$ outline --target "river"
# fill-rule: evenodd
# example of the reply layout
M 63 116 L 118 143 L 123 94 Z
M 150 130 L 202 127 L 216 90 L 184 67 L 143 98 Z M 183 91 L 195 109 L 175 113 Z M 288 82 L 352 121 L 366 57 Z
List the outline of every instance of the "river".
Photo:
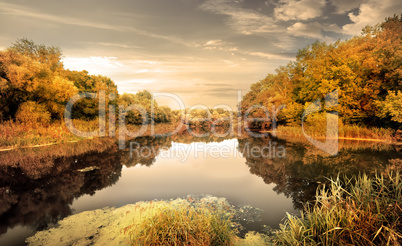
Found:
M 118 207 L 140 201 L 166 200 L 189 196 L 208 195 L 226 198 L 232 205 L 256 208 L 259 213 L 249 220 L 241 221 L 244 230 L 264 231 L 265 226 L 277 229 L 287 213 L 299 215 L 305 202 L 313 202 L 317 187 L 329 182 L 327 177 L 335 177 L 339 174 L 352 177 L 364 172 L 370 175 L 392 169 L 400 169 L 402 165 L 402 155 L 397 146 L 371 142 L 343 141 L 339 143 L 339 152 L 337 156 L 331 156 L 318 150 L 307 142 L 283 140 L 268 137 L 260 138 L 244 137 L 240 138 L 230 137 L 223 138 L 211 136 L 197 138 L 187 134 L 168 137 L 142 137 L 131 140 L 126 149 L 120 150 L 115 142 L 109 139 L 86 140 L 79 142 L 32 149 L 22 149 L 0 153 L 0 245 L 24 245 L 25 239 L 38 231 L 57 225 L 57 221 L 75 213 L 107 207 Z

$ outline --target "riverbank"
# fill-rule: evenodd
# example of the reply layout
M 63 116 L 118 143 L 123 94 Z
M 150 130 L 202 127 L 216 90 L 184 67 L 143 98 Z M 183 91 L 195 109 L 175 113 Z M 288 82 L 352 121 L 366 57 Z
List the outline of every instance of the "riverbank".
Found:
M 400 219 L 402 215 L 402 208 L 400 203 L 402 199 L 402 179 L 399 172 L 389 172 L 383 175 L 377 175 L 371 178 L 365 175 L 350 179 L 345 178 L 332 180 L 328 188 L 324 187 L 317 190 L 316 201 L 312 206 L 305 205 L 303 217 L 299 217 L 288 215 L 280 230 L 275 231 L 275 240 L 280 245 L 398 245 L 402 245 L 402 223 Z
M 338 139 L 343 140 L 369 141 L 378 142 L 385 142 L 390 143 L 395 142 L 395 130 L 387 128 L 371 128 L 363 127 L 355 125 L 343 125 L 339 126 Z M 285 126 L 279 125 L 276 130 L 276 136 L 281 139 L 305 139 L 305 134 L 311 137 L 318 139 L 326 139 L 326 127 L 305 127 L 305 131 L 303 134 L 303 130 L 301 126 Z
M 140 202 L 117 208 L 107 208 L 84 212 L 68 217 L 60 221 L 58 227 L 39 232 L 25 241 L 30 245 L 138 245 L 162 245 L 167 242 L 176 242 L 178 246 L 191 241 L 195 245 L 339 245 L 400 245 L 402 241 L 402 224 L 399 219 L 402 214 L 402 209 L 400 205 L 402 190 L 402 178 L 398 172 L 370 177 L 363 175 L 350 179 L 345 178 L 332 180 L 328 188 L 322 187 L 318 189 L 315 203 L 311 205 L 306 204 L 301 218 L 288 214 L 280 229 L 268 231 L 267 234 L 248 232 L 243 239 L 236 235 L 236 224 L 233 219 L 236 212 L 226 199 L 208 196 L 198 200 L 191 197 L 169 201 L 162 201 Z
M 47 146 L 58 144 L 75 142 L 86 139 L 90 139 L 94 137 L 79 137 L 70 132 L 64 121 L 58 121 L 46 126 L 34 126 L 25 124 L 21 124 L 10 121 L 0 123 L 0 152 L 23 148 L 31 148 Z M 97 131 L 99 123 L 98 120 L 89 121 L 77 120 L 73 120 L 74 127 L 81 131 L 90 132 Z M 166 123 L 161 123 L 159 124 L 155 124 L 154 132 L 157 134 L 161 134 L 171 132 L 176 129 L 178 124 Z M 141 126 L 139 125 L 127 125 L 127 130 L 131 132 L 136 132 L 140 130 Z M 147 136 L 151 135 L 151 126 L 149 124 L 146 130 L 141 136 Z
M 190 245 L 253 245 L 258 246 L 268 245 L 267 236 L 253 232 L 248 232 L 243 240 L 236 235 L 237 224 L 232 220 L 243 209 L 236 210 L 226 199 L 210 196 L 195 197 L 189 196 L 185 199 L 179 198 L 169 201 L 161 201 L 139 202 L 118 208 L 107 208 L 83 212 L 66 218 L 59 222 L 58 226 L 45 231 L 40 231 L 25 241 L 30 245 L 138 245 L 166 245 L 170 242 L 176 245 L 188 245 L 183 243 L 190 243 Z
M 63 121 L 58 121 L 46 126 L 34 126 L 7 121 L 0 124 L 0 134 L 3 138 L 0 138 L 0 152 L 5 151 L 22 148 L 32 148 L 79 141 L 85 139 L 91 139 L 89 138 L 76 136 L 68 129 Z M 378 128 L 370 128 L 353 125 L 340 125 L 337 139 L 341 140 L 365 141 L 372 142 L 396 143 L 395 135 L 396 131 L 392 129 Z M 293 141 L 295 140 L 306 141 L 302 128 L 299 126 L 285 126 L 279 125 L 276 130 L 276 137 L 281 139 Z M 153 131 L 150 125 L 147 125 L 145 132 L 140 136 L 150 136 L 152 133 L 157 134 L 162 134 L 172 132 L 180 125 L 177 121 L 176 123 L 160 123 L 155 125 Z M 74 127 L 81 131 L 90 132 L 97 131 L 99 123 L 97 120 L 88 121 L 78 120 L 73 120 Z M 305 134 L 316 139 L 326 139 L 326 127 L 305 127 Z M 127 130 L 131 132 L 139 132 L 142 125 L 127 125 Z M 116 129 L 116 134 L 118 137 L 118 129 Z M 246 134 L 243 130 L 240 134 Z M 106 131 L 108 134 L 108 129 L 106 125 Z M 237 125 L 233 127 L 237 130 Z M 234 133 L 238 135 L 235 129 Z M 268 133 L 273 131 L 264 131 Z

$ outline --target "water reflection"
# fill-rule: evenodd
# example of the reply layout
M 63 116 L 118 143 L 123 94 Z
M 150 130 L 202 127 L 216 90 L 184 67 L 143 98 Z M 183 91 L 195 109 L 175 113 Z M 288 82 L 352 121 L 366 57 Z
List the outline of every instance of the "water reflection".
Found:
M 111 147 L 101 152 L 95 151 L 85 154 L 74 156 L 65 155 L 61 156 L 57 155 L 49 156 L 44 160 L 41 155 L 37 160 L 31 152 L 28 158 L 21 158 L 21 160 L 28 160 L 30 165 L 37 163 L 32 167 L 22 167 L 23 163 L 19 163 L 15 166 L 6 166 L 3 162 L 0 171 L 0 234 L 7 233 L 8 228 L 12 228 L 17 225 L 28 225 L 37 230 L 43 229 L 63 218 L 73 213 L 70 206 L 74 199 L 85 194 L 94 194 L 96 190 L 112 185 L 117 182 L 121 174 L 122 166 L 118 164 L 119 155 L 116 147 Z M 88 172 L 81 172 L 77 170 L 87 167 L 96 165 L 98 168 Z M 17 152 L 13 154 L 22 154 Z M 10 158 L 10 152 L 7 157 Z
M 302 207 L 303 202 L 312 201 L 318 185 L 327 181 L 324 177 L 333 177 L 340 173 L 351 176 L 364 172 L 371 173 L 392 168 L 400 169 L 402 165 L 402 157 L 396 146 L 369 143 L 341 142 L 339 154 L 335 157 L 329 156 L 304 143 L 268 138 L 252 138 L 244 137 L 237 140 L 231 136 L 219 138 L 212 135 L 201 138 L 195 138 L 187 133 L 163 138 L 147 137 L 136 138 L 133 144 L 128 143 L 126 150 L 119 150 L 113 139 L 99 139 L 35 149 L 25 149 L 0 153 L 0 236 L 0 244 L 6 245 L 4 239 L 10 240 L 11 235 L 18 235 L 17 228 L 23 228 L 21 235 L 26 235 L 27 227 L 32 228 L 32 232 L 52 226 L 59 220 L 76 212 L 108 206 L 118 206 L 142 200 L 165 199 L 200 193 L 224 196 L 231 202 L 241 204 L 250 204 L 268 211 L 263 216 L 263 222 L 255 225 L 255 229 L 263 224 L 277 225 L 283 217 L 285 211 L 293 212 Z M 227 158 L 210 156 L 196 156 L 196 143 L 204 147 L 201 152 L 212 146 L 228 147 L 230 153 Z M 244 151 L 246 147 L 263 149 L 272 145 L 284 147 L 285 155 L 254 155 Z M 195 147 L 185 160 L 176 156 L 179 146 L 183 148 Z M 23 243 L 24 238 L 18 237 L 11 242 Z
M 398 151 L 399 146 L 386 145 L 378 143 L 366 142 L 356 142 L 344 141 L 340 143 L 340 149 L 337 156 L 331 156 L 317 149 L 313 146 L 298 142 L 282 141 L 284 140 L 267 138 L 249 138 L 239 139 L 239 151 L 243 151 L 246 145 L 250 147 L 262 147 L 273 143 L 286 146 L 286 158 L 265 158 L 257 156 L 245 155 L 246 163 L 250 169 L 250 173 L 254 174 L 260 177 L 268 184 L 275 184 L 274 190 L 278 193 L 282 193 L 292 198 L 295 208 L 302 209 L 305 202 L 313 201 L 318 185 L 328 183 L 328 178 L 336 178 L 339 174 L 343 176 L 350 177 L 356 176 L 360 173 L 373 174 L 376 172 L 384 172 L 388 169 L 400 169 L 402 166 L 402 153 Z

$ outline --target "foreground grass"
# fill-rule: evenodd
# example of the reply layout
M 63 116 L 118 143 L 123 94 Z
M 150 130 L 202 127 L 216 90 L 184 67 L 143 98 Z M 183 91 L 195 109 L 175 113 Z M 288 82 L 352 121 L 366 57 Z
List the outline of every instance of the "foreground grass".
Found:
M 129 236 L 131 245 L 400 245 L 402 241 L 402 180 L 399 173 L 389 173 L 385 176 L 380 174 L 371 179 L 365 175 L 344 181 L 339 179 L 331 180 L 330 187 L 324 187 L 318 190 L 315 204 L 306 206 L 303 214 L 300 218 L 289 214 L 278 230 L 271 231 L 270 236 L 263 234 L 252 232 L 247 233 L 244 239 L 238 238 L 233 225 L 231 211 L 207 205 L 192 206 L 187 203 L 176 205 L 164 202 L 159 202 L 140 209 L 141 217 L 122 230 Z
M 60 222 L 58 227 L 39 232 L 26 240 L 29 245 L 57 245 L 164 245 L 225 245 L 244 246 L 283 245 L 402 245 L 402 179 L 399 173 L 390 172 L 384 175 L 378 175 L 373 178 L 363 175 L 359 177 L 342 181 L 338 178 L 331 181 L 329 186 L 318 189 L 315 203 L 311 205 L 306 205 L 301 217 L 288 215 L 279 229 L 270 231 L 268 235 L 249 231 L 244 238 L 239 238 L 237 234 L 237 224 L 233 221 L 235 210 L 225 199 L 215 198 L 208 200 L 178 199 L 167 201 L 140 202 L 115 209 L 108 208 L 84 212 L 68 217 Z
M 232 220 L 236 209 L 223 198 L 207 196 L 200 199 L 189 197 L 185 199 L 178 198 L 170 201 L 162 201 L 140 202 L 117 208 L 106 208 L 82 212 L 68 217 L 58 222 L 58 226 L 44 231 L 40 231 L 25 240 L 28 245 L 143 245 L 206 245 L 220 245 L 263 246 L 267 245 L 267 236 L 252 232 L 248 233 L 244 240 L 236 236 L 237 226 Z
M 145 205 L 140 203 L 135 206 L 133 223 L 126 227 L 122 228 L 121 232 L 129 238 L 129 244 L 134 245 L 148 245 L 152 246 L 165 245 L 187 245 L 202 246 L 206 245 L 227 246 L 264 246 L 269 244 L 270 239 L 267 235 L 254 232 L 248 232 L 243 239 L 237 236 L 238 224 L 233 221 L 235 210 L 230 204 L 225 201 L 221 203 L 201 200 L 191 200 L 191 198 L 186 200 L 177 199 L 170 202 L 164 201 L 150 202 Z
M 121 230 L 126 234 L 128 234 L 132 245 L 229 245 L 233 245 L 236 237 L 235 230 L 232 229 L 232 224 L 231 219 L 233 216 L 232 211 L 224 205 L 220 207 L 205 203 L 191 204 L 187 202 L 177 203 L 161 201 L 151 203 L 146 207 L 136 207 L 135 212 L 140 213 L 139 219 L 133 221 L 133 224 Z
M 329 189 L 323 188 L 317 192 L 316 203 L 312 206 L 306 206 L 303 216 L 301 218 L 289 215 L 280 229 L 274 232 L 276 244 L 283 245 L 400 245 L 402 241 L 402 180 L 399 173 L 389 173 L 387 176 L 379 175 L 374 178 L 368 178 L 365 174 L 355 179 L 349 179 L 342 183 L 340 179 L 332 180 Z

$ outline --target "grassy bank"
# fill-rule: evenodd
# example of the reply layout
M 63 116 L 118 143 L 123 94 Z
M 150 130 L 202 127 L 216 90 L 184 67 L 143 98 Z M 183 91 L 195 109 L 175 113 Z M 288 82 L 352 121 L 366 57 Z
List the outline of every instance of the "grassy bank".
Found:
M 268 242 L 268 236 L 252 232 L 247 233 L 244 239 L 237 237 L 236 232 L 237 225 L 232 220 L 236 209 L 228 203 L 225 198 L 207 196 L 200 199 L 192 198 L 183 199 L 179 198 L 168 201 L 161 201 L 139 202 L 116 208 L 107 208 L 79 213 L 68 217 L 58 222 L 58 226 L 44 231 L 40 231 L 26 240 L 28 245 L 56 245 L 76 245 L 142 245 L 146 246 L 173 245 L 179 246 L 183 245 L 206 246 L 204 245 L 235 246 L 265 246 Z
M 192 204 L 185 200 L 181 202 L 168 202 L 162 201 L 151 203 L 145 207 L 135 207 L 134 212 L 139 213 L 139 218 L 135 220 L 130 226 L 123 228 L 123 232 L 129 236 L 131 245 L 203 245 L 233 245 L 236 237 L 235 230 L 232 229 L 232 224 L 231 219 L 233 215 L 232 211 L 224 205 L 218 204 L 198 203 Z
M 393 137 L 396 131 L 392 129 L 382 128 L 377 128 L 375 127 L 371 128 L 363 127 L 355 125 L 340 125 L 339 128 L 338 135 L 339 139 L 361 140 L 372 141 L 384 141 L 389 142 L 393 141 Z M 277 137 L 284 139 L 295 138 L 305 138 L 302 130 L 301 126 L 285 126 L 279 125 L 276 131 Z M 306 134 L 314 138 L 326 138 L 326 125 L 313 127 L 306 126 L 304 130 Z
M 61 242 L 61 245 L 70 245 L 74 242 L 78 245 L 104 244 L 109 245 L 234 245 L 242 246 L 285 245 L 400 245 L 402 241 L 402 179 L 399 173 L 389 173 L 370 178 L 365 175 L 351 179 L 342 179 L 331 180 L 330 185 L 317 190 L 316 200 L 314 204 L 306 205 L 301 217 L 288 215 L 279 229 L 270 231 L 269 235 L 253 232 L 248 232 L 243 239 L 237 236 L 237 225 L 233 219 L 236 210 L 223 198 L 212 198 L 197 200 L 191 198 L 168 201 L 161 201 L 141 202 L 115 209 L 106 209 L 83 212 L 69 217 L 59 222 L 59 227 L 45 231 L 41 231 L 26 240 L 31 245 L 45 245 L 50 242 Z
M 340 179 L 332 180 L 330 186 L 321 188 L 317 191 L 316 202 L 312 205 L 306 205 L 302 217 L 288 215 L 280 229 L 272 231 L 269 235 L 252 232 L 247 233 L 244 239 L 237 237 L 231 221 L 230 211 L 220 210 L 211 206 L 192 207 L 187 204 L 174 206 L 165 202 L 160 209 L 152 209 L 150 213 L 148 209 L 162 204 L 153 205 L 140 211 L 144 213 L 140 220 L 123 229 L 130 237 L 132 245 L 400 245 L 402 241 L 402 191 L 402 180 L 399 173 L 389 173 L 385 175 L 379 175 L 371 179 L 365 175 L 352 179 L 346 179 L 342 182 Z
M 13 122 L 14 121 L 8 121 L 0 124 L 0 150 L 11 149 L 25 147 L 31 147 L 78 141 L 86 138 L 77 136 L 71 133 L 67 127 L 64 121 L 57 121 L 45 126 L 38 126 Z M 98 120 L 87 121 L 79 120 L 73 120 L 74 127 L 79 130 L 82 131 L 90 132 L 98 130 Z M 173 131 L 177 124 L 163 123 L 155 125 L 155 133 L 159 134 L 166 133 Z M 137 125 L 127 125 L 128 131 L 135 132 L 140 130 L 141 126 Z M 152 134 L 150 125 L 142 136 L 146 136 Z M 118 128 L 116 131 L 116 136 L 118 133 Z M 106 128 L 106 132 L 108 133 L 108 128 Z
M 27 124 L 12 122 L 14 121 L 7 121 L 0 124 L 0 135 L 2 136 L 0 139 L 0 148 L 3 149 L 21 147 L 31 146 L 52 144 L 57 143 L 61 143 L 80 140 L 84 138 L 76 136 L 69 131 L 66 126 L 64 122 L 55 122 L 49 125 L 45 126 L 35 126 Z M 93 121 L 88 122 L 79 120 L 74 120 L 74 124 L 78 129 L 90 131 L 94 130 L 97 126 L 97 122 Z

